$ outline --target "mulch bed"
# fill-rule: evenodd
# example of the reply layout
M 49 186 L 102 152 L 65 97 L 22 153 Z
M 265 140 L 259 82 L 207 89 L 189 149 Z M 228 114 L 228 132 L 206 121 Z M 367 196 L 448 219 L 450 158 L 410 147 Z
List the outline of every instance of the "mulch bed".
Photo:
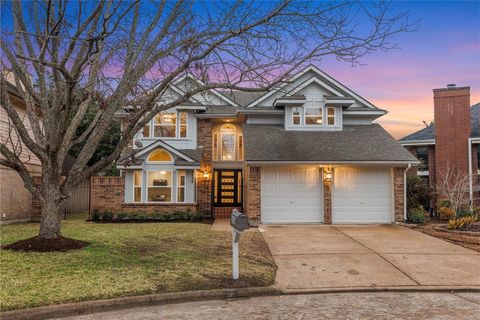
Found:
M 42 239 L 37 236 L 31 238 L 18 241 L 1 247 L 5 249 L 17 251 L 32 252 L 53 252 L 58 251 L 65 252 L 71 250 L 78 249 L 82 249 L 90 243 L 84 241 L 68 238 L 60 236 L 59 238 L 51 239 Z
M 436 230 L 436 228 L 441 227 L 443 224 L 426 223 L 428 224 L 420 225 L 416 229 L 422 232 L 436 237 L 460 246 L 480 252 L 480 236 L 474 235 L 463 234 L 459 232 L 455 232 L 455 233 Z

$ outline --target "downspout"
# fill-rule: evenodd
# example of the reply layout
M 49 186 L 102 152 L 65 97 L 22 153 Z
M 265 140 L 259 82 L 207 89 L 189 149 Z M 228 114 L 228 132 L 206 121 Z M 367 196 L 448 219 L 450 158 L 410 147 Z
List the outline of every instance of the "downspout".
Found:
M 407 173 L 410 169 L 412 166 L 410 162 L 404 172 L 404 222 L 408 221 L 407 220 Z
M 470 209 L 472 212 L 473 208 L 473 179 L 472 156 L 472 138 L 468 138 L 468 158 L 469 186 L 469 195 Z

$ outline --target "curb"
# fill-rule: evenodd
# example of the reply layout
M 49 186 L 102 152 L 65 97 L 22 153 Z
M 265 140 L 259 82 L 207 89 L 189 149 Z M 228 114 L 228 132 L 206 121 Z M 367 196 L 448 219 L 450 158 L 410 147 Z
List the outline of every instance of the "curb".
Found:
M 279 291 L 284 295 L 315 294 L 340 293 L 383 292 L 453 292 L 480 292 L 480 286 L 397 286 L 395 287 L 353 287 L 331 288 L 298 289 L 278 288 Z
M 137 296 L 80 302 L 46 306 L 2 312 L 0 314 L 1 320 L 19 320 L 48 319 L 82 315 L 124 309 L 187 302 L 202 301 L 220 299 L 245 298 L 264 296 L 286 295 L 319 294 L 351 293 L 384 292 L 446 292 L 450 293 L 455 292 L 480 292 L 480 286 L 410 286 L 388 287 L 354 287 L 332 288 L 296 289 L 280 288 L 272 286 L 268 287 L 256 287 L 232 289 L 205 290 Z
M 0 317 L 3 320 L 33 319 L 38 320 L 73 316 L 138 307 L 176 303 L 220 299 L 243 298 L 262 296 L 271 296 L 280 294 L 281 292 L 273 286 L 268 287 L 257 287 L 233 289 L 203 290 L 174 293 L 157 294 L 108 299 L 45 306 L 1 312 Z

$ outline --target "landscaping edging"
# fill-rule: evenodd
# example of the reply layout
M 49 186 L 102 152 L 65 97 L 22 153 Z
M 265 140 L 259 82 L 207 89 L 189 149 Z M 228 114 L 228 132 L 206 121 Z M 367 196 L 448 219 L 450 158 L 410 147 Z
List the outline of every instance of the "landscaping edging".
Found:
M 35 319 L 47 319 L 64 317 L 123 309 L 175 303 L 220 299 L 241 298 L 260 296 L 268 296 L 277 295 L 281 293 L 277 288 L 270 286 L 268 287 L 258 287 L 231 289 L 205 290 L 191 291 L 174 293 L 156 294 L 108 299 L 53 305 L 1 312 L 0 317 L 2 320 Z
M 438 231 L 445 232 L 453 234 L 462 235 L 476 236 L 480 236 L 480 232 L 470 231 L 457 231 L 449 230 L 445 228 L 439 227 L 433 227 L 433 229 Z

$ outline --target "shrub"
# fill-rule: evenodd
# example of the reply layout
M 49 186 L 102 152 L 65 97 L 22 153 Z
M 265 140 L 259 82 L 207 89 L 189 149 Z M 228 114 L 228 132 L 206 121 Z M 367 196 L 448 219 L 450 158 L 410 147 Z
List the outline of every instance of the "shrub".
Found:
M 428 185 L 421 177 L 417 176 L 407 176 L 407 207 L 409 210 L 420 206 L 425 204 L 429 201 L 431 194 L 431 190 Z
M 438 209 L 438 211 L 439 219 L 443 221 L 448 221 L 451 219 L 455 218 L 455 211 L 451 208 L 444 206 L 443 206 Z
M 150 214 L 145 212 L 114 212 L 116 213 L 110 211 L 100 212 L 98 210 L 94 211 L 92 221 L 114 222 L 138 222 L 155 221 L 162 222 L 185 221 L 201 221 L 205 217 L 205 213 L 201 212 L 194 212 L 190 210 L 184 212 L 180 211 L 164 212 L 155 212 Z
M 412 223 L 424 223 L 426 219 L 426 215 L 427 213 L 425 209 L 421 206 L 418 206 L 411 209 L 410 210 L 407 217 L 408 217 L 408 221 Z
M 473 216 L 466 216 L 459 218 L 455 218 L 448 221 L 447 228 L 453 230 L 464 230 L 469 226 L 477 221 L 477 218 Z
M 92 221 L 99 221 L 100 219 L 100 211 L 96 208 L 95 208 L 92 213 Z

